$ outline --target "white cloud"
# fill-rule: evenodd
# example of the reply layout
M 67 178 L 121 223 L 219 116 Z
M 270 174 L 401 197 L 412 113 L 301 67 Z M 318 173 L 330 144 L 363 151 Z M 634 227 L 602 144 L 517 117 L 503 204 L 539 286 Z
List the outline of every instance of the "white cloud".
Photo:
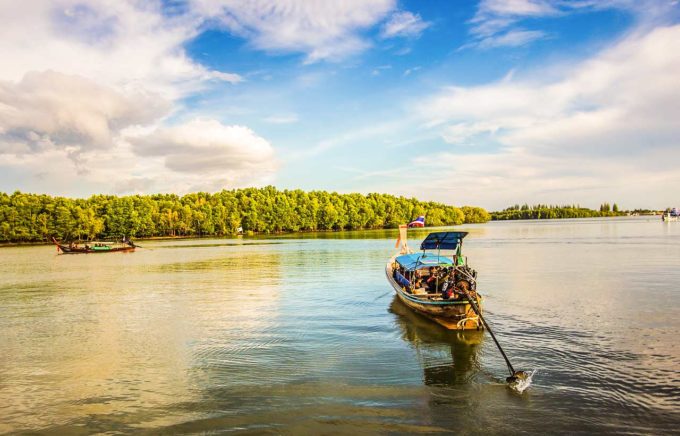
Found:
M 496 83 L 473 87 L 450 87 L 422 102 L 421 112 L 430 126 L 440 128 L 445 140 L 468 151 L 470 145 L 488 147 L 494 144 L 501 147 L 498 152 L 466 154 L 451 153 L 449 161 L 453 174 L 446 177 L 471 192 L 486 184 L 498 196 L 499 189 L 513 195 L 506 202 L 519 201 L 550 187 L 564 187 L 572 194 L 580 189 L 600 193 L 626 189 L 647 207 L 653 198 L 659 201 L 669 192 L 654 185 L 661 174 L 668 179 L 666 184 L 680 182 L 676 166 L 680 159 L 680 124 L 680 89 L 677 85 L 680 68 L 680 53 L 674 48 L 680 37 L 680 25 L 658 28 L 646 34 L 635 34 L 590 59 L 573 66 L 556 66 L 563 76 L 556 80 L 517 79 L 512 76 Z M 628 192 L 620 192 L 619 197 L 629 197 Z
M 408 76 L 422 69 L 422 67 L 420 66 L 416 66 L 411 68 L 406 69 L 403 73 L 404 76 Z
M 505 33 L 487 37 L 472 43 L 464 45 L 460 49 L 475 47 L 482 49 L 488 49 L 502 47 L 518 47 L 526 45 L 536 40 L 544 38 L 547 34 L 541 31 L 535 31 L 516 29 Z
M 239 126 L 226 126 L 214 120 L 195 119 L 186 123 L 169 127 L 162 127 L 147 134 L 128 138 L 134 153 L 144 157 L 155 156 L 163 158 L 167 169 L 181 173 L 185 173 L 208 178 L 227 178 L 235 180 L 254 178 L 253 175 L 272 174 L 276 168 L 274 150 L 267 140 L 257 135 L 247 127 Z
M 537 155 L 521 149 L 509 149 L 499 153 L 466 153 L 462 154 L 447 152 L 416 160 L 413 171 L 427 171 L 437 173 L 440 177 L 432 181 L 431 189 L 425 195 L 413 186 L 390 187 L 400 194 L 459 204 L 472 204 L 484 206 L 490 210 L 499 210 L 516 203 L 575 204 L 595 208 L 604 201 L 615 202 L 626 208 L 646 207 L 651 208 L 660 208 L 677 202 L 674 191 L 658 188 L 669 183 L 676 184 L 680 182 L 680 177 L 670 164 L 662 166 L 640 166 L 633 160 L 593 160 L 579 156 L 556 157 Z M 671 154 L 653 152 L 647 157 L 652 161 L 672 160 L 678 162 L 680 154 L 674 150 Z
M 0 70 L 0 152 L 2 172 L 8 177 L 3 182 L 12 189 L 24 187 L 65 195 L 85 195 L 95 192 L 142 192 L 148 189 L 166 192 L 186 192 L 192 189 L 220 189 L 244 183 L 265 183 L 271 181 L 275 167 L 272 146 L 247 128 L 222 126 L 216 121 L 197 121 L 177 127 L 163 127 L 166 118 L 180 107 L 182 99 L 216 82 L 237 83 L 244 79 L 233 72 L 210 70 L 189 58 L 182 46 L 200 31 L 206 17 L 189 10 L 179 15 L 165 15 L 159 2 L 104 0 L 97 2 L 81 2 L 74 0 L 36 0 L 18 6 L 10 2 L 0 2 L 0 58 L 6 60 Z M 152 143 L 160 137 L 169 145 L 170 152 L 139 154 L 141 142 Z M 202 145 L 201 140 L 211 134 L 215 136 L 213 146 Z M 133 149 L 126 137 L 136 137 L 140 143 Z M 194 135 L 193 143 L 186 135 Z
M 155 186 L 155 182 L 154 179 L 145 177 L 134 177 L 130 178 L 116 181 L 114 185 L 113 191 L 118 194 L 140 193 L 144 193 Z
M 636 27 L 641 28 L 651 29 L 660 24 L 672 22 L 672 17 L 677 17 L 677 12 L 673 1 L 641 0 L 585 0 L 575 1 L 553 0 L 481 0 L 474 16 L 470 21 L 472 41 L 463 45 L 461 49 L 473 47 L 483 48 L 514 47 L 525 45 L 547 36 L 547 32 L 517 28 L 517 24 L 524 20 L 548 17 L 558 17 L 577 12 L 617 9 L 629 12 L 637 22 Z
M 29 71 L 53 70 L 62 73 L 82 76 L 102 84 L 129 89 L 142 88 L 173 100 L 196 90 L 207 80 L 220 80 L 234 83 L 242 80 L 239 75 L 227 72 L 211 71 L 189 59 L 181 46 L 197 33 L 201 17 L 187 16 L 171 19 L 164 16 L 155 2 L 146 4 L 129 1 L 107 0 L 85 3 L 74 0 L 35 0 L 18 7 L 11 2 L 0 3 L 0 53 L 3 59 L 12 59 L 0 68 L 0 79 L 18 81 Z
M 406 11 L 394 13 L 391 17 L 390 20 L 383 25 L 381 34 L 383 38 L 404 37 L 418 37 L 430 24 L 430 23 L 423 21 L 419 15 Z
M 469 21 L 473 25 L 471 32 L 477 39 L 482 40 L 494 39 L 494 36 L 505 31 L 511 26 L 521 19 L 531 17 L 553 16 L 561 13 L 559 9 L 550 3 L 557 3 L 546 0 L 483 0 L 479 3 L 476 15 Z
M 396 4 L 394 0 L 349 0 L 345 1 L 323 0 L 310 1 L 302 0 L 281 0 L 274 2 L 267 0 L 240 1 L 236 0 L 195 0 L 191 3 L 198 13 L 218 19 L 229 31 L 248 39 L 255 48 L 275 52 L 300 52 L 306 54 L 308 63 L 323 60 L 337 60 L 359 52 L 367 48 L 371 44 L 359 33 L 384 19 Z
M 82 77 L 48 71 L 27 73 L 19 83 L 0 81 L 0 153 L 26 153 L 38 151 L 50 146 L 61 148 L 70 147 L 72 152 L 111 147 L 122 129 L 137 124 L 149 124 L 169 112 L 170 103 L 157 95 L 139 92 L 121 93 L 112 88 L 103 86 Z
M 560 12 L 552 5 L 550 1 L 544 0 L 483 0 L 479 5 L 478 14 L 490 14 L 516 16 L 539 16 L 554 15 Z

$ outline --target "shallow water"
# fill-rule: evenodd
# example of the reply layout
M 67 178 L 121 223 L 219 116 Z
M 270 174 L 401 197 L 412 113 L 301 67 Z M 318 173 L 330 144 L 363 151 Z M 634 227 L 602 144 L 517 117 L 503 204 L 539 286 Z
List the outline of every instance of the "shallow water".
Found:
M 594 432 L 665 433 L 680 428 L 680 246 L 680 223 L 663 223 L 655 217 L 527 222 L 497 222 L 459 227 L 470 232 L 463 247 L 471 265 L 477 269 L 487 317 L 517 369 L 537 370 L 530 387 L 520 394 L 503 383 L 508 370 L 490 338 L 483 334 L 450 332 L 411 312 L 396 300 L 383 274 L 384 263 L 394 250 L 395 231 L 381 231 L 295 235 L 266 239 L 146 241 L 136 253 L 57 256 L 54 247 L 7 247 L 0 250 L 0 432 L 37 431 L 52 433 L 129 432 L 133 431 L 202 432 L 217 430 L 258 433 L 521 432 Z M 427 230 L 411 234 L 413 247 Z

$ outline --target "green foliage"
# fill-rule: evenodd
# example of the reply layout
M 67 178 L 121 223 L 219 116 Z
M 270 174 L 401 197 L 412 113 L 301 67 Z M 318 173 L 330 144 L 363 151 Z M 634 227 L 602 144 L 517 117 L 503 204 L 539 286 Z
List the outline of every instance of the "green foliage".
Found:
M 525 204 L 523 206 L 515 205 L 498 212 L 491 212 L 491 219 L 494 220 L 542 219 L 579 218 L 626 215 L 626 213 L 618 210 L 618 206 L 614 204 L 613 210 L 608 203 L 603 203 L 598 211 L 581 207 L 578 205 L 565 205 L 561 206 L 555 205 L 544 205 L 540 204 L 532 206 Z
M 464 221 L 467 223 L 483 223 L 491 220 L 491 215 L 484 209 L 479 207 L 467 206 L 463 206 L 461 209 L 464 215 Z
M 433 202 L 423 202 L 415 199 L 382 194 L 341 194 L 322 191 L 278 190 L 272 186 L 224 191 L 213 194 L 201 192 L 188 194 L 181 197 L 173 194 L 139 195 L 119 197 L 108 195 L 96 195 L 86 199 L 74 199 L 16 192 L 11 195 L 0 193 L 0 241 L 46 241 L 52 236 L 66 240 L 74 239 L 85 240 L 107 237 L 200 236 L 219 236 L 235 234 L 240 226 L 246 234 L 325 230 L 342 230 L 392 228 L 426 214 L 427 226 L 456 225 L 466 222 L 486 222 L 491 217 L 484 209 L 467 206 L 460 208 Z

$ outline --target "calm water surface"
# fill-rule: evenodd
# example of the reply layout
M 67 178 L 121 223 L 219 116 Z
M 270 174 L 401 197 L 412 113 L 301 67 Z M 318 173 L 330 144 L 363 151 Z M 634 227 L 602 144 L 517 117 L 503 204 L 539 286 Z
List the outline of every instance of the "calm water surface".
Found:
M 470 262 L 478 271 L 488 317 L 517 369 L 538 369 L 532 386 L 521 395 L 505 386 L 506 367 L 488 335 L 452 333 L 414 314 L 397 302 L 383 274 L 384 263 L 393 254 L 396 231 L 321 234 L 262 239 L 151 241 L 135 253 L 57 256 L 53 246 L 0 248 L 0 432 L 39 431 L 48 433 L 139 432 L 355 433 L 454 432 L 476 433 L 563 432 L 670 433 L 680 426 L 680 223 L 663 223 L 657 218 L 492 223 L 459 227 L 470 232 L 464 247 Z M 412 245 L 424 237 L 427 231 L 414 232 Z

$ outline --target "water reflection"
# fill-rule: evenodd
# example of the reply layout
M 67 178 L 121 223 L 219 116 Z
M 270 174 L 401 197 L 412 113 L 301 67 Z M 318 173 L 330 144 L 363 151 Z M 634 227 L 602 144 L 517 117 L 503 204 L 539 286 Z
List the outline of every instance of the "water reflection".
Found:
M 356 240 L 389 239 L 396 239 L 398 236 L 398 228 L 392 229 L 359 230 L 349 231 L 334 231 L 299 233 L 287 233 L 276 235 L 268 235 L 244 237 L 243 241 L 261 238 L 290 239 L 351 239 Z M 409 240 L 415 241 L 419 241 L 423 239 L 430 233 L 436 231 L 467 231 L 476 236 L 481 236 L 485 234 L 487 229 L 483 225 L 477 224 L 468 224 L 461 226 L 449 226 L 418 228 L 410 228 L 408 232 Z
M 53 247 L 0 248 L 0 432 L 130 433 L 143 431 L 185 433 L 238 431 L 304 434 L 479 432 L 498 433 L 601 433 L 670 434 L 680 429 L 680 344 L 677 340 L 680 316 L 680 224 L 618 219 L 550 222 L 498 223 L 463 227 L 473 233 L 464 251 L 479 273 L 489 320 L 516 367 L 541 370 L 531 389 L 519 395 L 504 384 L 505 365 L 493 342 L 481 333 L 447 331 L 393 300 L 384 276 L 384 262 L 393 252 L 396 230 L 220 240 L 148 241 L 136 253 L 100 256 L 57 256 Z M 410 233 L 413 247 L 428 230 Z
M 178 254 L 178 250 L 141 250 L 131 255 L 81 256 L 56 256 L 46 247 L 29 247 L 12 260 L 18 265 L 38 263 L 35 275 L 47 274 L 44 263 L 55 263 L 52 281 L 30 280 L 31 275 L 11 269 L 0 280 L 0 337 L 3 348 L 0 358 L 0 432 L 22 429 L 41 429 L 58 433 L 72 431 L 75 427 L 111 429 L 128 432 L 137 428 L 169 425 L 185 419 L 167 411 L 167 406 L 177 401 L 195 403 L 203 396 L 199 387 L 212 382 L 194 375 L 203 368 L 224 372 L 240 368 L 244 381 L 247 372 L 238 356 L 257 346 L 267 347 L 280 307 L 281 255 L 260 244 L 249 244 L 239 247 L 207 243 L 201 247 L 188 247 Z M 125 418 L 111 417 L 112 411 Z
M 454 331 L 445 329 L 413 311 L 407 307 L 395 296 L 390 306 L 390 312 L 396 315 L 396 321 L 402 332 L 402 338 L 410 344 L 416 352 L 423 371 L 423 380 L 426 385 L 437 386 L 451 386 L 468 384 L 480 370 L 480 365 L 478 361 L 478 353 L 484 337 L 482 331 Z

